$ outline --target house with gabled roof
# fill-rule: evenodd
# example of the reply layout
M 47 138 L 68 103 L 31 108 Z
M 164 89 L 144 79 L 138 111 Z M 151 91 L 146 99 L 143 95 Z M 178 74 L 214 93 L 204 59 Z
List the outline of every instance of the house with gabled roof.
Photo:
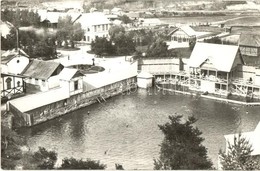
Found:
M 41 91 L 48 91 L 48 90 L 59 86 L 59 80 L 58 76 L 64 67 L 62 64 L 55 62 L 51 61 L 33 60 L 29 63 L 29 64 L 24 70 L 21 74 L 21 75 L 26 77 L 25 82 L 29 85 L 27 86 L 32 85 L 37 89 Z
M 17 50 L 13 49 L 14 50 L 9 50 L 5 52 L 1 55 L 1 72 L 3 73 L 17 75 L 17 74 L 21 74 L 22 71 L 26 68 L 29 63 L 29 56 L 22 50 L 21 49 Z
M 83 92 L 83 80 L 84 74 L 79 71 L 79 70 L 72 68 L 65 68 L 59 73 L 60 86 L 68 90 L 70 96 L 73 95 L 78 94 Z
M 237 72 L 239 65 L 243 65 L 243 60 L 240 54 L 238 46 L 230 45 L 226 45 L 205 43 L 197 42 L 190 57 L 188 65 L 189 66 L 190 80 L 190 85 L 191 89 L 194 88 L 201 91 L 215 94 L 228 95 L 229 91 L 229 87 L 230 81 L 233 77 L 236 77 Z
M 183 26 L 177 27 L 176 29 L 169 33 L 170 41 L 170 46 L 174 48 L 178 48 L 189 47 L 189 43 L 193 41 L 193 42 L 197 40 L 198 39 L 209 36 L 207 35 L 212 35 L 212 33 L 210 32 L 198 32 L 194 30 L 194 29 L 187 25 L 185 25 Z

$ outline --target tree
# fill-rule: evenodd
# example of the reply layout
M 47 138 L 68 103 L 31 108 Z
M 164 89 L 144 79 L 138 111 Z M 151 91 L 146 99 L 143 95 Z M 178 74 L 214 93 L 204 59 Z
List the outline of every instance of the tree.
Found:
M 47 170 L 51 169 L 54 169 L 54 166 L 57 160 L 57 153 L 54 151 L 48 151 L 44 148 L 43 147 L 39 147 L 39 150 L 33 154 L 33 157 L 35 161 L 33 162 L 37 163 L 38 170 L 39 169 L 43 170 L 49 169 Z
M 161 41 L 160 39 L 156 41 L 149 46 L 147 50 L 147 56 L 150 57 L 164 57 L 168 56 L 168 47 L 166 43 L 162 40 Z
M 91 51 L 97 55 L 101 56 L 102 55 L 107 54 L 109 55 L 114 53 L 114 48 L 111 42 L 112 41 L 109 41 L 105 38 L 101 38 L 97 37 L 91 44 Z
M 132 20 L 126 15 L 122 15 L 124 16 L 119 16 L 119 19 L 125 24 L 132 23 Z
M 69 41 L 72 49 L 73 47 L 74 49 L 74 41 L 78 41 L 82 40 L 82 39 L 84 35 L 84 31 L 81 27 L 81 24 L 79 23 L 74 23 L 71 16 L 67 16 L 63 18 L 60 17 L 58 20 L 58 26 L 57 24 L 58 30 L 56 34 L 57 38 L 57 39 L 60 43 L 58 44 L 61 45 L 61 42 L 64 41 L 65 41 L 65 48 L 67 48 L 68 42 Z
M 2 169 L 11 170 L 9 169 L 14 170 L 18 162 L 22 157 L 22 152 L 21 147 L 25 145 L 25 139 L 16 134 L 16 133 L 7 127 L 2 124 L 1 127 L 1 165 Z
M 229 141 L 228 144 L 228 149 L 227 153 L 224 152 L 220 150 L 220 158 L 223 171 L 224 170 L 259 170 L 260 168 L 260 163 L 250 154 L 253 152 L 252 147 L 249 143 L 249 141 L 242 137 L 241 138 L 241 133 L 237 136 L 238 137 L 234 136 L 234 140 L 232 146 Z
M 25 27 L 30 26 L 39 27 L 40 25 L 40 18 L 39 14 L 32 11 L 26 10 L 20 10 L 18 9 L 15 11 L 7 9 L 6 9 L 2 11 L 1 12 L 1 20 L 3 21 L 7 21 L 11 23 L 17 27 Z
M 1 38 L 1 49 L 4 50 L 8 50 L 13 49 L 17 47 L 17 43 L 16 43 L 17 41 L 16 32 L 14 28 L 13 27 L 10 31 L 10 32 L 8 35 L 7 34 L 5 39 L 2 35 Z
M 91 159 L 86 159 L 85 161 L 81 159 L 79 160 L 78 160 L 74 158 L 66 158 L 62 160 L 62 163 L 60 168 L 58 169 L 71 170 L 79 169 L 90 170 L 104 170 L 106 167 L 106 165 L 102 164 L 98 161 L 90 160 Z
M 124 33 L 125 33 L 125 28 L 122 26 L 112 26 L 111 28 L 110 26 L 109 33 L 111 40 L 113 40 L 117 34 Z
M 197 120 L 193 116 L 188 118 L 189 119 L 185 122 L 182 121 L 182 115 L 174 115 L 169 117 L 170 121 L 163 125 L 159 125 L 159 129 L 163 132 L 164 136 L 164 140 L 161 144 L 160 156 L 158 160 L 154 160 L 154 169 L 160 169 L 175 170 L 179 169 L 184 170 L 193 169 L 191 170 L 200 169 L 211 169 L 213 163 L 208 159 L 207 154 L 207 149 L 201 144 L 205 139 L 201 137 L 202 133 L 197 127 L 193 127 L 193 125 Z
M 114 42 L 116 54 L 119 55 L 131 55 L 135 50 L 135 44 L 132 37 L 129 35 L 125 33 L 122 33 L 122 32 L 118 34 L 111 40 Z

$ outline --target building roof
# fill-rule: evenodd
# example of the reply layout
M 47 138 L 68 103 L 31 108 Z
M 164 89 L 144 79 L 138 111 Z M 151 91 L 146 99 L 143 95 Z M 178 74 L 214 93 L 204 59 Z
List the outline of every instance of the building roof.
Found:
M 9 73 L 8 74 L 6 73 L 1 73 L 1 77 L 10 76 L 19 77 L 20 78 L 24 78 L 24 76 L 20 75 L 13 74 Z
M 187 25 L 183 26 L 181 26 L 180 29 L 184 31 L 188 36 L 196 36 L 196 31 L 194 29 Z
M 137 78 L 153 78 L 153 75 L 147 72 L 142 71 L 142 72 L 137 75 Z
M 247 46 L 260 47 L 260 35 L 254 34 L 241 34 L 240 36 L 239 45 Z
M 51 61 L 34 60 L 29 63 L 29 64 L 24 70 L 21 74 L 22 75 L 28 77 L 34 78 L 43 79 L 45 80 L 49 78 L 59 66 L 63 66 L 59 63 Z
M 144 19 L 143 20 L 143 24 L 154 24 L 161 25 L 161 20 L 157 18 L 146 18 Z
M 115 7 L 110 11 L 113 12 L 117 12 L 122 11 L 122 9 L 117 7 Z
M 86 89 L 83 91 L 86 91 L 99 88 L 125 79 L 137 76 L 137 62 L 131 63 L 126 63 L 125 61 L 123 62 L 115 62 L 104 64 L 105 71 L 93 74 L 88 74 L 83 78 Z
M 6 64 L 14 58 L 17 57 L 21 56 L 30 57 L 21 49 L 18 50 L 18 51 L 15 49 L 11 50 L 9 50 L 5 52 L 1 55 L 1 64 Z
M 94 12 L 92 13 L 83 13 L 81 17 L 75 22 L 77 22 L 81 23 L 82 28 L 87 27 L 94 25 L 109 24 L 111 23 L 105 14 L 100 12 Z
M 39 13 L 41 19 L 39 20 L 42 22 L 46 20 L 50 22 L 51 23 L 58 23 L 58 20 L 60 17 L 63 18 L 67 16 L 71 16 L 73 22 L 74 21 L 82 14 L 78 12 L 52 12 L 42 11 L 40 12 Z
M 218 71 L 230 72 L 232 68 L 235 58 L 238 52 L 238 46 L 230 45 L 213 44 L 197 42 L 191 54 L 188 65 L 191 67 L 199 67 L 209 58 L 213 65 Z
M 59 77 L 59 79 L 68 81 L 72 79 L 73 78 L 80 76 L 84 76 L 84 74 L 82 74 L 79 70 L 71 68 L 65 68 L 60 72 Z
M 60 101 L 69 97 L 69 94 L 67 90 L 62 88 L 57 88 L 59 89 L 55 89 L 48 91 L 26 96 L 16 99 L 10 101 L 11 104 L 13 105 L 22 112 L 25 112 L 33 110 L 38 108 L 55 102 Z M 28 103 L 29 101 L 29 105 Z
M 253 149 L 252 155 L 260 155 L 260 135 L 259 137 L 260 133 L 260 122 L 259 122 L 254 131 L 241 133 L 241 136 L 247 140 L 248 140 L 251 145 L 252 145 L 252 149 Z M 238 134 L 229 134 L 224 136 L 227 142 L 231 142 L 230 143 L 232 146 L 234 141 L 234 136 L 238 137 Z

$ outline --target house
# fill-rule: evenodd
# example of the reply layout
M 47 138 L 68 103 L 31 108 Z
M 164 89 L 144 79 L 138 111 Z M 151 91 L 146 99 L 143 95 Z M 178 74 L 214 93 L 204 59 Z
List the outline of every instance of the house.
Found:
M 79 70 L 71 68 L 65 68 L 60 72 L 59 76 L 60 84 L 61 87 L 66 89 L 67 90 L 68 90 L 70 96 L 84 92 L 83 91 L 83 78 L 84 74 L 79 71 Z
M 245 138 L 249 143 L 249 146 L 250 144 L 252 149 L 251 156 L 252 156 L 257 160 L 260 162 L 260 135 L 260 122 L 258 122 L 258 124 L 255 129 L 254 131 L 246 132 L 241 133 L 241 138 Z M 225 151 L 227 155 L 229 151 L 228 147 L 228 144 L 232 145 L 230 146 L 234 145 L 234 138 L 239 136 L 239 133 L 235 133 L 237 134 L 232 134 L 224 135 L 226 143 L 226 149 Z M 222 167 L 220 163 L 219 164 L 219 169 L 222 169 Z
M 131 12 L 124 14 L 127 16 L 132 20 L 138 20 L 140 16 L 141 15 L 137 12 Z
M 229 92 L 229 88 L 230 80 L 236 76 L 238 68 L 238 65 L 242 65 L 243 61 L 241 56 L 239 52 L 239 46 L 204 43 L 197 42 L 193 50 L 188 63 L 190 76 L 190 89 L 196 89 L 200 91 L 214 94 L 218 94 L 227 96 Z
M 255 57 L 259 57 L 260 60 L 260 35 L 252 34 L 242 34 L 240 35 L 239 44 L 240 50 L 242 55 Z
M 97 12 L 98 10 L 97 9 L 93 7 L 94 8 L 90 8 L 90 13 Z
M 142 19 L 138 19 L 141 21 L 141 26 L 148 27 L 153 27 L 158 26 L 162 24 L 161 20 L 157 18 L 146 18 Z
M 46 10 L 39 10 L 38 13 L 40 16 L 40 22 L 41 22 L 43 26 L 50 28 L 57 28 L 59 18 L 65 18 L 66 16 L 70 16 L 72 21 L 73 22 L 78 19 L 81 15 L 81 13 L 77 12 L 50 12 Z
M 32 86 L 38 90 L 43 91 L 48 91 L 48 90 L 59 86 L 59 80 L 58 76 L 64 67 L 62 64 L 50 61 L 34 60 L 29 63 L 29 64 L 24 70 L 21 74 L 21 75 L 26 77 L 25 80 L 25 82 L 29 85 L 27 86 Z
M 111 10 L 111 14 L 119 15 L 123 15 L 123 13 L 124 13 L 122 9 L 117 7 L 115 7 Z
M 1 73 L 1 102 L 6 101 L 15 97 L 17 97 L 23 95 L 24 95 L 26 89 L 25 86 L 24 77 L 19 75 L 9 74 L 7 74 Z
M 83 30 L 85 31 L 84 40 L 86 43 L 90 43 L 95 40 L 96 37 L 104 37 L 109 38 L 109 34 L 108 32 L 111 26 L 111 22 L 109 20 L 106 16 L 106 15 L 100 12 L 95 12 L 91 13 L 83 13 L 76 22 L 79 22 L 81 25 Z
M 189 43 L 192 41 L 195 41 L 199 39 L 204 38 L 212 34 L 211 32 L 198 32 L 194 30 L 194 29 L 189 26 L 185 25 L 185 26 L 178 27 L 170 33 L 169 32 L 170 40 L 170 46 L 173 48 L 180 48 L 189 47 Z
M 29 63 L 29 57 L 23 50 L 19 49 L 18 51 L 14 49 L 15 50 L 11 50 L 7 51 L 1 55 L 1 72 L 3 73 L 16 75 L 21 74 L 21 73 L 26 67 Z

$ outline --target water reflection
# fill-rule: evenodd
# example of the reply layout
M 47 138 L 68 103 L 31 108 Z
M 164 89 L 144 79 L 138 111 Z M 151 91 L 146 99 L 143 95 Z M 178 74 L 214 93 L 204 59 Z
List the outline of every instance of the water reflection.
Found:
M 233 133 L 240 130 L 245 131 L 250 131 L 254 129 L 260 119 L 259 111 L 260 107 L 247 107 L 228 104 L 202 98 L 180 95 L 172 95 L 159 93 L 156 95 L 153 93 L 148 93 L 143 89 L 129 95 L 122 95 L 111 98 L 104 104 L 94 104 L 66 115 L 31 128 L 20 130 L 20 133 L 28 137 L 28 143 L 32 150 L 37 150 L 38 146 L 42 146 L 48 149 L 53 149 L 57 151 L 59 155 L 59 163 L 62 158 L 72 156 L 76 158 L 91 158 L 100 161 L 108 166 L 108 169 L 114 169 L 114 163 L 121 163 L 125 169 L 153 169 L 153 158 L 158 157 L 160 148 L 159 145 L 164 137 L 158 128 L 158 124 L 162 124 L 168 121 L 168 115 L 176 113 L 183 114 L 185 118 L 192 115 L 199 119 L 196 125 L 203 133 L 205 140 L 204 145 L 208 148 L 209 156 L 216 165 L 217 161 L 217 154 L 220 148 L 224 148 L 224 139 L 223 135 Z

